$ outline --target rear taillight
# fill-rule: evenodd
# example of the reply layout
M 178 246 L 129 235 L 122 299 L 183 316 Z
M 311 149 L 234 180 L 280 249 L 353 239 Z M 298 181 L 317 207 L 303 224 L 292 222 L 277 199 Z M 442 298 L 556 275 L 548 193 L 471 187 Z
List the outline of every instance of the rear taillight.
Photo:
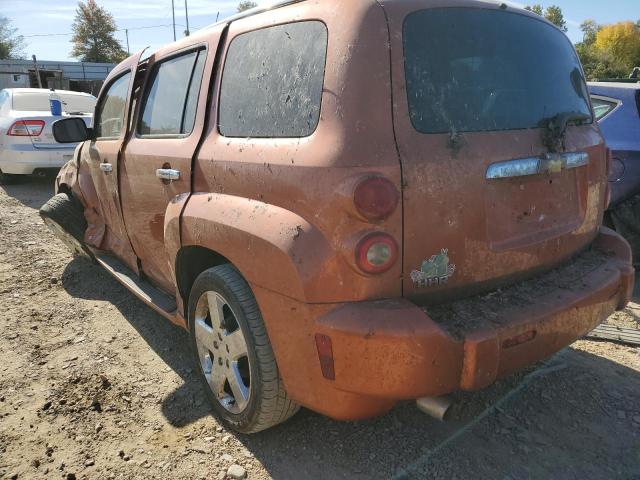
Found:
M 18 120 L 7 130 L 7 135 L 12 136 L 39 136 L 42 132 L 46 123 L 42 120 Z
M 356 248 L 356 262 L 359 268 L 363 271 L 371 274 L 382 273 L 390 269 L 395 263 L 398 257 L 398 248 L 396 242 L 390 235 L 383 233 L 372 233 L 363 238 L 358 244 Z
M 367 219 L 371 221 L 379 221 L 384 219 L 391 215 L 396 208 L 399 200 L 399 193 L 394 184 L 384 177 L 374 176 L 365 179 L 358 184 L 354 193 L 354 203 L 359 213 Z

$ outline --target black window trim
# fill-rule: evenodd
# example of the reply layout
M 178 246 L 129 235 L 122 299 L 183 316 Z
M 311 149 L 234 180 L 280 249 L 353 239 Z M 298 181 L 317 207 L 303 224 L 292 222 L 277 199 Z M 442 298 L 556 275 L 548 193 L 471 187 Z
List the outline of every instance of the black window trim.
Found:
M 221 62 L 220 78 L 218 82 L 218 90 L 216 98 L 215 112 L 216 120 L 216 128 L 217 132 L 221 137 L 231 139 L 256 139 L 265 141 L 272 141 L 309 138 L 314 135 L 318 128 L 322 117 L 323 100 L 329 50 L 330 36 L 329 28 L 324 20 L 317 18 L 306 18 L 287 21 L 270 25 L 265 25 L 251 30 L 243 31 L 237 34 L 232 38 L 226 40 L 224 48 L 224 57 Z M 327 34 L 322 82 L 322 88 L 318 116 L 318 120 L 314 128 L 308 135 L 302 136 L 257 137 L 235 136 L 225 136 L 220 129 L 220 102 L 224 77 L 229 49 L 235 40 L 243 35 L 280 26 L 306 22 L 316 22 L 320 23 L 325 27 Z
M 115 82 L 116 82 L 126 75 L 133 75 L 133 71 L 130 67 L 120 73 L 111 80 L 104 90 L 105 95 L 101 96 L 96 104 L 94 116 L 94 120 L 93 124 L 96 132 L 98 130 L 95 128 L 99 123 L 101 117 L 97 115 L 99 111 L 100 113 L 107 94 Z M 95 141 L 101 140 L 105 140 L 109 141 L 114 140 L 118 140 L 122 134 L 122 132 L 117 136 L 108 136 L 96 137 Z M 125 102 L 125 114 L 126 112 L 126 103 L 129 99 L 131 95 L 130 88 L 130 81 L 127 90 L 127 96 Z M 124 127 L 126 122 L 123 122 Z
M 196 66 L 200 55 L 205 51 L 205 63 L 208 49 L 208 45 L 205 43 L 196 45 L 192 45 L 184 49 L 174 52 L 167 56 L 153 62 L 150 72 L 143 86 L 143 90 L 141 99 L 140 106 L 137 110 L 137 115 L 134 132 L 136 139 L 146 140 L 147 139 L 183 139 L 191 136 L 195 128 L 195 121 L 191 132 L 183 134 L 144 134 L 140 133 L 140 128 L 143 116 L 151 89 L 160 68 L 164 63 L 180 57 L 188 55 L 195 52 L 196 56 L 194 60 L 189 78 L 188 87 L 185 94 L 180 128 L 182 130 L 184 122 L 184 115 L 186 111 L 186 103 L 191 89 Z M 201 81 L 198 94 L 198 101 L 202 90 L 202 81 Z M 195 115 L 197 119 L 198 110 L 196 105 Z M 203 69 L 203 79 L 204 77 L 204 67 Z

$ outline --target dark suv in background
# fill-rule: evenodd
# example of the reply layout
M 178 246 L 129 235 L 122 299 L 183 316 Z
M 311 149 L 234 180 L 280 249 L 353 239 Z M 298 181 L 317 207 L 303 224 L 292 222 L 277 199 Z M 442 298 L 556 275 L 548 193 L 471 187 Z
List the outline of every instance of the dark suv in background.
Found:
M 640 83 L 623 83 L 603 82 L 601 83 L 590 83 L 589 87 L 595 114 L 608 146 L 612 152 L 612 160 L 609 180 L 611 189 L 611 201 L 607 214 L 607 222 L 626 237 L 631 243 L 634 253 L 634 259 L 640 258 Z

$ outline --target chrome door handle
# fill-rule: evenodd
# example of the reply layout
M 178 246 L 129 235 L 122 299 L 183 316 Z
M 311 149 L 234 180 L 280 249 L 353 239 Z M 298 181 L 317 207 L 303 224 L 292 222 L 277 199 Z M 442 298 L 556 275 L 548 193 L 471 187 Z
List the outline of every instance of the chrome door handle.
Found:
M 486 179 L 496 179 L 518 177 L 548 173 L 557 173 L 563 170 L 576 168 L 588 165 L 590 159 L 588 153 L 584 152 L 571 152 L 569 153 L 550 153 L 540 157 L 534 157 L 503 161 L 492 164 L 488 167 L 486 174 Z
M 107 163 L 100 163 L 100 168 L 102 172 L 108 173 L 113 171 L 113 168 L 111 164 Z
M 156 176 L 161 179 L 163 180 L 172 181 L 179 180 L 180 178 L 180 171 L 173 169 L 157 169 L 156 172 Z

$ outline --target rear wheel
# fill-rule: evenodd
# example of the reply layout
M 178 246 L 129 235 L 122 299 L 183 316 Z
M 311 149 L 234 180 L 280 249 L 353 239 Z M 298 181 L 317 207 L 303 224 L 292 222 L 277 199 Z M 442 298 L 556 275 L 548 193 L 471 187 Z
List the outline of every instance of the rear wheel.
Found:
M 59 193 L 53 197 L 42 206 L 39 212 L 44 222 L 56 236 L 61 240 L 76 254 L 92 257 L 91 253 L 84 244 L 84 236 L 87 226 L 82 207 L 77 200 L 67 193 Z
M 298 411 L 299 406 L 289 399 L 281 380 L 273 352 L 257 303 L 249 286 L 237 270 L 232 265 L 222 265 L 205 271 L 195 281 L 189 298 L 189 320 L 193 353 L 199 367 L 199 373 L 212 406 L 217 415 L 232 428 L 243 433 L 255 433 L 285 421 Z

